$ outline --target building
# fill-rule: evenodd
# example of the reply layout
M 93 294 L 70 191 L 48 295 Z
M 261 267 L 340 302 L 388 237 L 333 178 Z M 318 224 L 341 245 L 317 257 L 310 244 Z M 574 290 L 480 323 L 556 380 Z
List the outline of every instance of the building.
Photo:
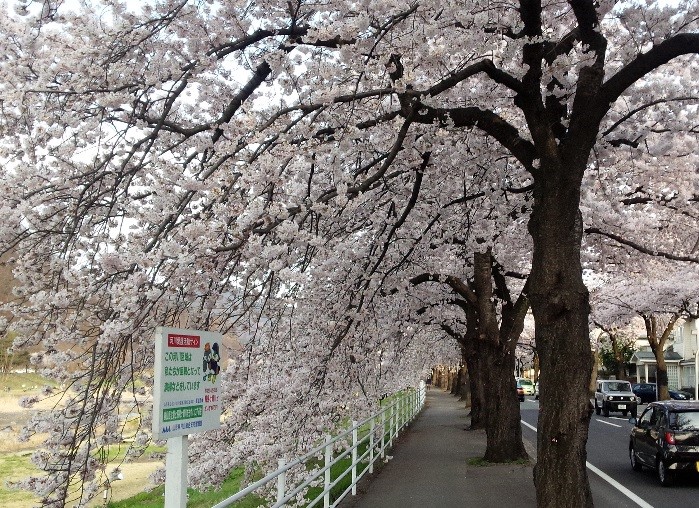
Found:
M 699 349 L 699 320 L 694 319 L 681 322 L 681 326 L 676 326 L 674 337 L 674 349 L 682 358 L 679 367 L 680 371 L 679 376 L 680 387 L 689 388 L 695 386 L 696 378 L 696 360 Z
M 696 378 L 696 360 L 699 349 L 699 320 L 686 320 L 677 322 L 667 348 L 664 353 L 668 377 L 668 387 L 672 389 L 684 389 L 694 394 Z M 636 382 L 656 382 L 656 362 L 655 357 L 646 340 L 638 340 L 638 349 L 633 355 L 630 362 L 635 369 L 635 376 Z

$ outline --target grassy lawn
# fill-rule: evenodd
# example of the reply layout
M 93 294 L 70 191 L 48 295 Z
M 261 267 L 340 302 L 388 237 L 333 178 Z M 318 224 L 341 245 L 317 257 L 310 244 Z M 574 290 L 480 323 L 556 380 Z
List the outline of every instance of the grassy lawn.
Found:
M 242 468 L 236 468 L 223 484 L 220 490 L 213 490 L 204 492 L 200 492 L 192 489 L 188 489 L 188 496 L 187 508 L 210 508 L 216 504 L 233 495 L 242 488 L 243 472 Z M 140 493 L 130 498 L 116 502 L 110 502 L 107 506 L 111 508 L 163 508 L 164 504 L 164 486 L 161 485 L 147 492 Z M 248 496 L 247 498 L 231 506 L 238 508 L 256 508 L 264 505 L 263 500 L 255 496 Z
M 20 373 L 0 374 L 0 387 L 3 391 L 8 392 L 24 393 L 25 392 L 35 392 L 42 387 L 47 385 L 54 386 L 58 385 L 53 381 L 34 373 L 28 372 L 26 373 Z
M 15 481 L 29 476 L 37 471 L 30 460 L 31 452 L 4 454 L 0 459 L 0 477 L 2 480 L 0 483 L 0 505 L 4 508 L 16 508 L 33 506 L 36 503 L 37 499 L 34 495 L 26 491 L 11 489 L 7 484 L 8 481 Z

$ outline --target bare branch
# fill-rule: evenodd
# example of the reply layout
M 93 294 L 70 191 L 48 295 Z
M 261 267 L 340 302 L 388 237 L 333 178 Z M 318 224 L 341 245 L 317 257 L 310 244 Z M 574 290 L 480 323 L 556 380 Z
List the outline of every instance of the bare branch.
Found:
M 594 108 L 606 112 L 617 99 L 631 86 L 651 72 L 679 56 L 687 54 L 699 53 L 699 34 L 691 33 L 682 33 L 673 36 L 655 46 L 647 52 L 639 55 L 603 84 L 599 92 Z
M 637 251 L 647 255 L 669 259 L 670 260 L 686 262 L 699 263 L 699 257 L 689 256 L 680 256 L 672 253 L 649 248 L 627 239 L 613 233 L 607 232 L 595 227 L 590 227 L 585 229 L 585 234 L 596 234 L 613 240 L 621 244 L 629 247 Z

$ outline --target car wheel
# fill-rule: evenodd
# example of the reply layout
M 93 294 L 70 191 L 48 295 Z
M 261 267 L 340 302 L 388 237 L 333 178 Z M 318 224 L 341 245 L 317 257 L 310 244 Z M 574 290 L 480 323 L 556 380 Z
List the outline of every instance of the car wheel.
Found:
M 601 413 L 601 409 L 598 405 L 596 398 L 594 403 L 595 407 L 595 411 L 596 415 L 600 415 Z
M 623 411 L 622 412 L 622 416 L 626 417 L 628 413 L 628 412 L 629 411 L 625 410 Z
M 634 447 L 631 445 L 629 449 L 629 454 L 630 458 L 631 466 L 634 471 L 640 471 L 642 470 L 642 466 L 640 462 L 638 461 Z
M 665 487 L 672 485 L 672 480 L 673 480 L 671 471 L 667 467 L 662 459 L 657 459 L 657 468 L 658 478 L 661 485 Z
M 602 410 L 603 408 L 603 414 L 605 417 L 609 417 L 609 406 L 605 404 L 604 403 Z

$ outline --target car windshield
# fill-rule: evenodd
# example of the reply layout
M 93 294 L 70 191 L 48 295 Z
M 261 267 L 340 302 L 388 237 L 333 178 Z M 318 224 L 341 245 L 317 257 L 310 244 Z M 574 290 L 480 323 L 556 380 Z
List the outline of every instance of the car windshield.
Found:
M 605 385 L 605 391 L 626 392 L 632 391 L 630 385 L 628 382 L 606 382 Z
M 685 412 L 676 412 L 670 413 L 670 426 L 673 430 L 680 431 L 699 431 L 699 411 L 689 411 Z
M 520 380 L 519 381 L 520 385 L 524 385 L 531 386 L 533 385 L 532 381 L 531 381 L 527 379 L 522 379 Z

